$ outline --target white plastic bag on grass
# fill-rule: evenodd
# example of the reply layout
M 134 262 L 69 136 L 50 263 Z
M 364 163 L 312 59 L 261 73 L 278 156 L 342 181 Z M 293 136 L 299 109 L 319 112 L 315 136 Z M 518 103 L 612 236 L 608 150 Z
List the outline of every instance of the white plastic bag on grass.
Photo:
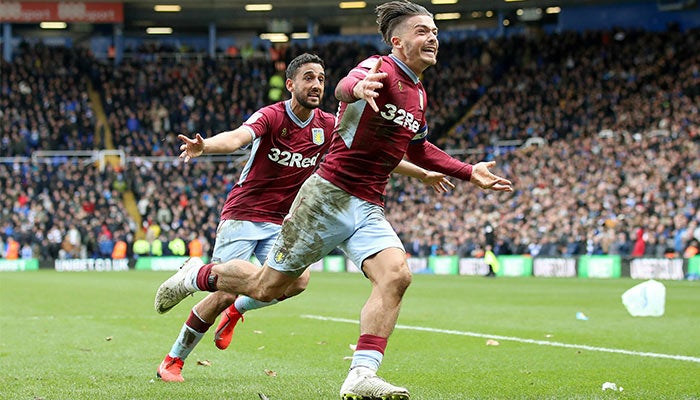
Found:
M 628 311 L 633 316 L 663 316 L 665 309 L 665 298 L 666 290 L 664 285 L 660 282 L 653 280 L 649 280 L 632 287 L 622 294 L 622 302 Z

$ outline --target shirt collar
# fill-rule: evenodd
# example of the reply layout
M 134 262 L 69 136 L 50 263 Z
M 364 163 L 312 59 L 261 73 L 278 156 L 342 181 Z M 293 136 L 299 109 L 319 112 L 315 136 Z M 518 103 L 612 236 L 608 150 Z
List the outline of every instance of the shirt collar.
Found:
M 420 79 L 407 65 L 392 54 L 389 54 L 389 56 L 412 80 L 414 84 L 420 83 Z
M 292 110 L 291 105 L 291 99 L 285 101 L 285 109 L 287 114 L 292 120 L 297 125 L 302 128 L 306 127 L 312 120 L 313 119 L 315 110 L 312 109 L 309 118 L 305 121 L 301 121 Z

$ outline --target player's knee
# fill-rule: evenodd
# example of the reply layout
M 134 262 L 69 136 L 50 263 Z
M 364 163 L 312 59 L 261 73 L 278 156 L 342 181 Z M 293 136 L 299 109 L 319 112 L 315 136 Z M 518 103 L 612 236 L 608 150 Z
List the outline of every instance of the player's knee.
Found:
M 283 296 L 287 298 L 299 295 L 300 294 L 306 289 L 306 286 L 300 287 L 301 286 L 292 285 L 294 286 L 290 286 L 285 292 Z
M 290 297 L 295 296 L 301 293 L 305 290 L 308 285 L 310 278 L 309 274 L 304 274 L 296 279 L 287 289 L 284 294 L 286 297 Z
M 397 274 L 396 282 L 396 286 L 400 289 L 402 294 L 403 294 L 410 285 L 412 281 L 412 275 L 409 268 L 407 266 L 399 270 Z
M 218 292 L 214 292 L 216 297 L 217 302 L 220 306 L 224 307 L 223 306 L 227 307 L 234 303 L 237 296 L 230 293 L 221 291 L 216 291 Z
M 399 296 L 403 296 L 404 293 L 410 285 L 412 281 L 412 276 L 409 269 L 405 263 L 400 264 L 391 269 L 384 275 L 383 284 L 387 289 L 395 293 Z
M 234 303 L 236 296 L 232 294 L 225 292 L 221 291 L 217 291 L 208 296 L 209 300 L 209 306 L 213 309 L 219 310 L 219 312 L 224 310 Z
M 252 291 L 247 295 L 257 300 L 264 302 L 270 302 L 283 296 L 290 285 L 294 284 L 297 279 L 296 277 L 284 274 L 267 266 L 262 267 L 250 282 Z

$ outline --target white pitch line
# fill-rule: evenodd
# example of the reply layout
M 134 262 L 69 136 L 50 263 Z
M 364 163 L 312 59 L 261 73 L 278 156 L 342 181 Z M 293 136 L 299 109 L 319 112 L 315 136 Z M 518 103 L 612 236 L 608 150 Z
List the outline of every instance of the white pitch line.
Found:
M 677 360 L 682 361 L 687 361 L 696 363 L 700 363 L 700 357 L 666 354 L 647 352 L 640 352 L 628 350 L 599 347 L 584 345 L 580 345 L 549 341 L 528 339 L 506 336 L 485 334 L 481 333 L 431 328 L 427 327 L 413 326 L 397 324 L 395 328 L 399 329 L 438 333 L 461 336 L 465 336 L 500 340 L 548 346 L 579 349 L 591 351 L 622 354 L 635 356 Z M 356 324 L 360 324 L 358 320 L 312 315 L 301 315 L 302 318 L 314 319 L 318 320 Z

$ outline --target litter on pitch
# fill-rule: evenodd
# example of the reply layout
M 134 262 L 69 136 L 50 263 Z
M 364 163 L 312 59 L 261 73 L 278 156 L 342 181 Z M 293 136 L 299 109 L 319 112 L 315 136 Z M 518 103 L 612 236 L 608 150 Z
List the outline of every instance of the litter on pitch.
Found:
M 630 315 L 643 317 L 648 316 L 662 316 L 665 311 L 665 298 L 666 290 L 664 285 L 660 282 L 653 280 L 648 280 L 630 288 L 622 296 L 622 303 L 626 308 Z
M 619 386 L 616 385 L 618 384 L 611 382 L 604 382 L 602 386 L 602 391 L 610 390 L 614 391 L 618 391 L 622 392 L 624 390 L 623 387 Z

